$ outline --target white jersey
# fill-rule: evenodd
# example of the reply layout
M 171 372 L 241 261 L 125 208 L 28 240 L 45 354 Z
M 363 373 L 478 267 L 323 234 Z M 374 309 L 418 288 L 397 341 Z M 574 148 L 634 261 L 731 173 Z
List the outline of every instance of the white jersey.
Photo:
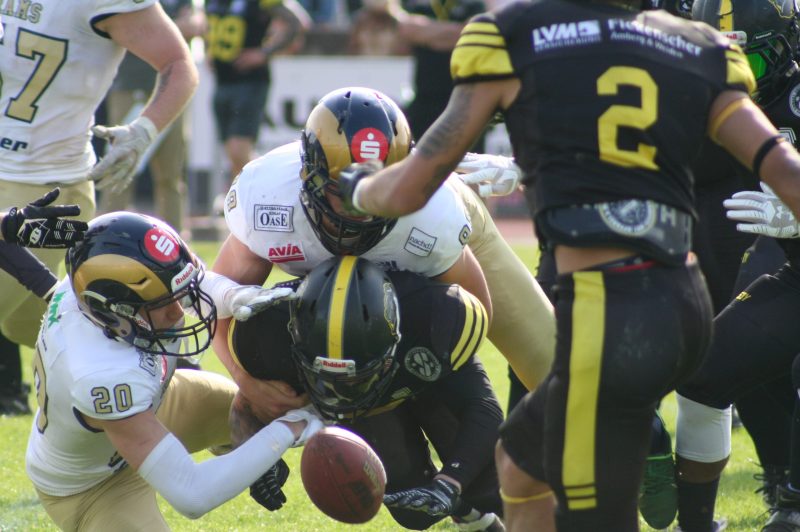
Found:
M 176 357 L 144 354 L 128 344 L 107 338 L 101 329 L 81 313 L 67 277 L 57 288 L 45 314 L 36 346 L 34 367 L 39 407 L 35 415 L 26 453 L 26 471 L 37 488 L 50 495 L 63 496 L 79 493 L 101 482 L 128 464 L 118 454 L 105 433 L 91 428 L 79 419 L 78 412 L 94 418 L 110 420 L 124 418 L 159 406 L 176 366 Z
M 100 34 L 92 28 L 92 22 L 107 15 L 141 10 L 155 4 L 156 0 L 38 0 L 34 2 L 11 2 L 2 12 L 5 35 L 0 47 L 0 76 L 2 83 L 0 94 L 0 180 L 39 184 L 56 182 L 69 183 L 84 180 L 96 160 L 90 142 L 94 111 L 108 91 L 125 51 L 108 37 Z
M 243 243 L 255 254 L 269 261 L 291 275 L 302 276 L 333 255 L 320 242 L 305 214 L 300 200 L 301 178 L 300 141 L 282 146 L 247 164 L 228 192 L 224 211 L 227 224 L 232 234 Z M 461 254 L 471 232 L 471 225 L 462 200 L 447 181 L 421 210 L 398 219 L 396 224 L 382 240 L 361 256 L 380 265 L 384 270 L 410 271 L 429 277 L 434 277 L 450 269 Z

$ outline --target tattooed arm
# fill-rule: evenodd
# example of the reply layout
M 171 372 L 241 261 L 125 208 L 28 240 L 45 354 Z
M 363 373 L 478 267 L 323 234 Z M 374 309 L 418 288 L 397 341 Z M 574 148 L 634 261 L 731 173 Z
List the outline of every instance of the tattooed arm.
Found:
M 361 181 L 358 187 L 358 205 L 367 212 L 387 217 L 398 217 L 415 211 L 421 208 L 450 174 L 483 131 L 495 112 L 509 107 L 516 97 L 520 85 L 517 79 L 464 84 L 456 85 L 444 112 L 422 137 L 417 145 L 417 149 L 407 158 L 378 172 L 374 175 Z
M 232 403 L 229 419 L 229 423 L 231 430 L 231 441 L 233 448 L 237 448 L 251 437 L 267 424 L 260 421 L 254 414 L 250 405 L 241 393 L 237 393 Z

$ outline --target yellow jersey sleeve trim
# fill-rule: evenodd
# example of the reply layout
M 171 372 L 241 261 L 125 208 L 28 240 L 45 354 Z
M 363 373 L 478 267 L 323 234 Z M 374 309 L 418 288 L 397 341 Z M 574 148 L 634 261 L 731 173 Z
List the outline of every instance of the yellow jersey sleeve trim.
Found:
M 471 78 L 502 77 L 508 77 L 514 75 L 514 71 L 504 38 L 495 24 L 488 22 L 472 22 L 465 26 L 458 41 L 451 57 L 451 75 L 455 81 L 463 80 Z
M 234 347 L 234 331 L 236 324 L 236 320 L 230 319 L 227 337 L 227 342 L 230 354 L 232 359 L 235 363 L 239 367 L 244 370 L 247 371 L 243 366 L 240 361 L 237 354 L 236 350 Z
M 485 337 L 487 330 L 487 317 L 485 309 L 481 302 L 474 296 L 459 286 L 459 293 L 464 311 L 464 324 L 458 342 L 451 352 L 450 360 L 453 370 L 457 370 L 475 354 L 482 341 Z
M 717 133 L 721 125 L 737 110 L 744 106 L 748 100 L 745 96 L 729 103 L 710 123 L 708 127 L 708 136 L 716 143 L 718 144 Z
M 727 75 L 726 80 L 727 84 L 737 88 L 742 87 L 748 94 L 752 94 L 756 87 L 756 81 L 747 59 L 738 45 L 733 45 L 725 52 L 727 68 Z
M 259 0 L 259 6 L 261 9 L 265 9 L 270 8 L 283 3 L 283 0 Z

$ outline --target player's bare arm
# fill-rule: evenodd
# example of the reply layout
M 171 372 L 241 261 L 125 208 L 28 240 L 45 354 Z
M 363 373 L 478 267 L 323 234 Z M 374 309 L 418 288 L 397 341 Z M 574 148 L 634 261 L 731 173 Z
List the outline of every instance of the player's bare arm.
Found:
M 508 107 L 516 97 L 519 90 L 519 81 L 515 79 L 456 85 L 444 112 L 423 136 L 412 154 L 400 162 L 391 166 L 360 182 L 358 188 L 358 203 L 361 209 L 372 214 L 389 217 L 396 217 L 413 212 L 421 208 L 456 167 L 481 133 L 496 111 Z
M 157 83 L 150 100 L 142 113 L 161 131 L 178 116 L 188 102 L 197 86 L 199 78 L 187 46 L 177 27 L 164 12 L 159 3 L 147 9 L 111 16 L 96 24 L 96 28 L 109 34 L 114 41 L 152 66 L 158 73 Z
M 469 247 L 465 247 L 460 256 L 451 268 L 434 278 L 438 281 L 451 284 L 458 284 L 473 295 L 478 298 L 485 307 L 488 321 L 491 322 L 492 310 L 491 299 L 487 283 L 480 265 Z
M 800 219 L 800 156 L 790 142 L 782 141 L 779 132 L 756 104 L 742 92 L 734 91 L 727 91 L 718 96 L 711 110 L 709 124 L 709 135 L 749 168 L 763 181 L 768 184 L 781 199 L 792 211 L 796 218 Z
M 217 330 L 213 343 L 214 351 L 240 389 L 240 393 L 251 405 L 252 411 L 257 418 L 265 423 L 283 414 L 290 409 L 298 408 L 307 403 L 306 395 L 298 395 L 288 384 L 278 381 L 266 381 L 253 378 L 236 363 L 230 353 L 227 341 L 230 318 L 217 320 Z M 263 285 L 272 269 L 272 264 L 256 255 L 244 244 L 233 235 L 229 235 L 223 244 L 211 271 L 219 273 L 241 284 Z
M 250 401 L 245 400 L 240 392 L 235 397 L 232 404 L 229 421 L 231 429 L 231 442 L 234 448 L 236 448 L 251 437 L 266 424 L 258 419 L 253 412 Z

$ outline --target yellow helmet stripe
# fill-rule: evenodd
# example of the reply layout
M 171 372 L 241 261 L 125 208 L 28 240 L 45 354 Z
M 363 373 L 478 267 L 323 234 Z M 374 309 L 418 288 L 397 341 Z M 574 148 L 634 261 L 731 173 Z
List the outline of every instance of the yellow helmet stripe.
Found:
M 731 0 L 721 0 L 720 4 L 719 15 L 720 15 L 719 28 L 720 31 L 733 31 L 734 27 L 733 20 L 733 10 Z
M 340 359 L 343 357 L 343 347 L 342 343 L 343 335 L 345 311 L 352 275 L 358 258 L 354 256 L 345 256 L 340 262 L 335 276 L 328 316 L 328 352 L 327 354 L 329 358 Z

